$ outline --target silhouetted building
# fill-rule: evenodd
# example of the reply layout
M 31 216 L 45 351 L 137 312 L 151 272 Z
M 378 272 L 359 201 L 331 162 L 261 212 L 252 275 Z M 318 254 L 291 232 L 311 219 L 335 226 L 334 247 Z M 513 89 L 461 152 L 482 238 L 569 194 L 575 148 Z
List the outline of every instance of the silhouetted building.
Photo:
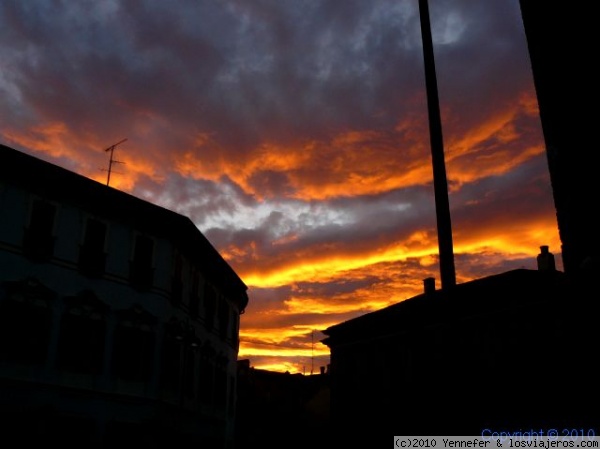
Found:
M 248 303 L 247 286 L 188 218 L 5 146 L 0 146 L 0 425 L 2 437 L 25 444 L 72 444 L 78 447 L 179 447 L 190 445 L 225 448 L 233 445 L 235 413 L 239 318 Z
M 333 431 L 344 442 L 350 443 L 360 435 L 375 440 L 384 435 L 478 435 L 486 428 L 495 431 L 533 431 L 538 429 L 565 428 L 594 429 L 600 421 L 600 411 L 591 405 L 600 400 L 596 368 L 585 359 L 597 352 L 600 330 L 595 322 L 599 309 L 595 279 L 599 271 L 600 240 L 596 234 L 595 208 L 592 202 L 599 194 L 595 161 L 592 156 L 596 147 L 593 92 L 595 68 L 591 6 L 556 4 L 531 0 L 519 0 L 530 56 L 546 147 L 560 238 L 564 273 L 556 271 L 554 257 L 547 246 L 541 246 L 537 258 L 538 270 L 515 270 L 457 285 L 448 289 L 435 290 L 435 279 L 426 278 L 423 294 L 386 308 L 328 328 L 324 342 L 331 350 L 331 404 Z
M 352 429 L 351 436 L 357 438 L 357 432 L 374 439 L 384 435 L 481 435 L 483 429 L 510 431 L 538 428 L 593 428 L 600 420 L 598 408 L 589 406 L 599 399 L 596 370 L 586 359 L 597 352 L 600 330 L 595 322 L 598 310 L 585 285 L 573 285 L 564 273 L 553 270 L 534 270 L 518 269 L 460 284 L 451 289 L 432 290 L 429 279 L 424 293 L 386 308 L 328 328 L 324 342 L 331 350 L 331 387 L 334 434 L 343 437 L 347 429 Z
M 520 6 L 526 36 L 545 143 L 560 236 L 562 244 L 562 257 L 565 273 L 578 275 L 587 272 L 599 273 L 600 239 L 598 235 L 595 201 L 600 195 L 596 157 L 598 145 L 595 92 L 597 85 L 595 54 L 597 50 L 595 15 L 590 4 L 579 2 L 567 5 L 560 2 L 546 2 L 534 0 L 520 0 Z
M 328 372 L 322 368 L 320 374 L 307 375 L 276 372 L 250 367 L 250 360 L 239 360 L 238 365 L 238 399 L 236 423 L 236 448 L 243 448 L 312 448 L 331 447 L 329 418 L 330 393 Z

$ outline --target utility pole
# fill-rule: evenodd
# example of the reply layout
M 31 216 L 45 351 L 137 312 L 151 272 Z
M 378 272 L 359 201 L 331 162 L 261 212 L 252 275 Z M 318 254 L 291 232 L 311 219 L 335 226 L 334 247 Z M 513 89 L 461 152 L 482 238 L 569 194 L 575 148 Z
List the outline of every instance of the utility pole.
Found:
M 314 361 L 314 330 L 312 330 L 311 333 L 311 369 L 310 374 L 313 375 Z
M 424 64 L 426 84 L 432 161 L 438 237 L 440 272 L 442 288 L 456 286 L 456 280 L 453 249 L 452 230 L 449 205 L 442 130 L 434 54 L 428 4 L 428 0 L 419 0 L 419 7 L 424 57 Z
M 107 179 L 107 184 L 106 182 L 107 187 L 109 185 L 112 169 L 113 162 L 114 163 L 123 163 L 125 162 L 118 161 L 113 159 L 114 151 L 115 148 L 120 144 L 126 141 L 128 139 L 126 138 L 112 145 L 105 149 L 105 153 L 110 151 L 110 155 Z

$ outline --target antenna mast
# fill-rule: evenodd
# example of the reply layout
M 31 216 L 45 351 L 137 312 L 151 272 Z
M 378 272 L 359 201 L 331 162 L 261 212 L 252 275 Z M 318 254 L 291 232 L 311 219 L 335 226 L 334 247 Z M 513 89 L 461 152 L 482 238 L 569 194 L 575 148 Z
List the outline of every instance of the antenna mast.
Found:
M 112 145 L 105 149 L 105 153 L 106 152 L 110 151 L 110 155 L 107 179 L 107 184 L 106 182 L 107 187 L 109 185 L 112 168 L 113 163 L 123 163 L 125 162 L 118 161 L 113 159 L 113 156 L 115 147 L 124 142 L 128 139 L 126 138 Z

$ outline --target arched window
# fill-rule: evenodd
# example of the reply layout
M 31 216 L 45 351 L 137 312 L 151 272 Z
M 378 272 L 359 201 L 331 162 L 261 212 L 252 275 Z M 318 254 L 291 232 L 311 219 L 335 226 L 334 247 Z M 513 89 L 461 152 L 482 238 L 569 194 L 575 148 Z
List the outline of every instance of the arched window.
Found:
M 186 397 L 192 399 L 195 397 L 196 393 L 195 388 L 197 368 L 197 355 L 200 343 L 196 335 L 193 327 L 189 327 L 186 334 L 186 338 L 184 341 L 185 346 L 184 349 L 184 362 L 183 385 L 183 392 Z
M 201 347 L 200 352 L 199 378 L 198 389 L 199 393 L 198 396 L 201 403 L 205 405 L 212 406 L 213 404 L 213 397 L 215 382 L 215 356 L 216 352 L 210 343 L 211 342 L 207 342 Z
M 52 307 L 57 295 L 35 279 L 30 278 L 23 281 L 11 282 L 4 282 L 3 286 L 7 296 L 0 301 L 0 360 L 19 363 L 43 365 L 46 359 L 52 323 Z
M 59 369 L 83 373 L 96 374 L 101 373 L 104 355 L 106 328 L 106 313 L 108 306 L 102 302 L 90 291 L 86 291 L 78 296 L 65 298 L 65 310 L 61 319 L 57 361 Z
M 162 390 L 167 390 L 171 392 L 175 392 L 179 391 L 181 373 L 183 356 L 182 351 L 185 332 L 183 322 L 173 317 L 165 326 L 161 365 L 161 378 L 160 382 Z
M 227 391 L 228 381 L 227 370 L 228 360 L 223 354 L 219 354 L 219 355 L 216 359 L 215 380 L 215 384 L 214 401 L 216 407 L 220 409 L 225 409 L 227 402 Z
M 117 312 L 118 322 L 115 333 L 115 344 L 113 350 L 113 367 L 115 376 L 119 379 L 138 382 L 146 382 L 150 380 L 152 374 L 155 345 L 155 331 L 156 319 L 139 306 L 135 306 L 130 309 Z

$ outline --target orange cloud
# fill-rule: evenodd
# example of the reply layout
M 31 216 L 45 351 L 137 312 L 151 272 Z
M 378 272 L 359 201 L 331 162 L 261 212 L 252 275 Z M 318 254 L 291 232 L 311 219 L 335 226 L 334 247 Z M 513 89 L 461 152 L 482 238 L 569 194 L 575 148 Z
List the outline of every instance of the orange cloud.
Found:
M 241 333 L 241 358 L 251 358 L 257 367 L 282 371 L 302 372 L 313 349 L 306 337 L 311 329 L 324 329 L 340 321 L 335 318 L 345 314 L 359 315 L 383 308 L 423 292 L 422 280 L 426 277 L 438 277 L 437 248 L 428 247 L 429 251 L 407 253 L 397 252 L 402 246 L 392 245 L 381 253 L 383 257 L 370 259 L 362 256 L 340 262 L 343 258 L 324 260 L 322 265 L 310 263 L 290 279 L 288 269 L 282 267 L 282 272 L 261 278 L 263 285 L 280 285 L 282 279 L 286 279 L 286 285 L 301 281 L 316 282 L 325 285 L 331 282 L 344 282 L 371 277 L 377 281 L 373 284 L 347 292 L 320 295 L 295 289 L 280 307 L 253 317 L 251 306 L 245 315 Z M 529 268 L 535 268 L 535 257 L 541 244 L 547 244 L 552 248 L 561 248 L 555 221 L 551 216 L 534 220 L 527 225 L 507 219 L 498 223 L 498 229 L 477 228 L 458 236 L 455 240 L 455 255 L 458 261 L 461 255 L 469 255 L 481 265 L 470 266 L 465 270 L 458 264 L 457 282 L 466 282 L 478 277 L 479 273 L 514 259 L 529 259 Z M 280 320 L 288 318 L 290 326 L 262 328 L 256 326 L 277 315 Z M 426 233 L 414 233 L 408 241 L 420 246 L 430 243 Z M 298 347 L 297 341 L 292 345 L 289 340 L 304 336 L 304 344 Z M 319 347 L 317 354 L 326 357 L 326 349 Z M 397 260 L 390 256 L 398 255 L 402 257 Z M 306 322 L 306 317 L 311 316 L 311 322 Z
M 458 189 L 461 185 L 491 176 L 497 176 L 505 174 L 527 161 L 545 152 L 541 132 L 532 138 L 531 131 L 528 129 L 528 138 L 530 143 L 516 152 L 513 144 L 522 137 L 514 125 L 514 121 L 518 115 L 524 112 L 528 114 L 531 107 L 526 101 L 520 103 L 513 109 L 503 111 L 469 129 L 466 134 L 459 136 L 454 136 L 447 145 L 446 156 L 448 171 L 453 183 L 450 187 L 454 190 Z
M 224 173 L 249 193 L 263 199 L 265 192 L 253 185 L 253 178 L 263 172 L 280 174 L 286 178 L 292 190 L 291 197 L 304 200 L 319 200 L 341 196 L 350 196 L 379 193 L 400 187 L 420 184 L 432 177 L 426 153 L 408 148 L 399 148 L 400 143 L 388 133 L 365 130 L 349 130 L 334 136 L 329 140 L 317 141 L 313 139 L 301 142 L 281 143 L 267 142 L 247 151 L 240 161 L 238 154 L 231 160 L 226 158 L 226 154 L 235 154 L 222 149 L 206 135 L 201 135 L 195 140 L 198 147 L 194 152 L 185 152 L 175 163 L 175 169 L 183 176 L 210 179 L 217 182 Z
M 328 256 L 310 261 L 300 261 L 288 266 L 266 272 L 255 271 L 241 274 L 248 286 L 261 287 L 276 287 L 302 281 L 324 282 L 333 278 L 338 273 L 371 265 L 379 262 L 392 261 L 410 257 L 418 257 L 417 253 L 407 253 L 403 248 L 389 248 L 380 252 L 376 250 L 369 254 L 345 257 L 341 255 L 335 256 Z M 427 255 L 431 252 L 423 251 L 420 255 Z
M 496 228 L 477 228 L 465 233 L 460 233 L 455 239 L 455 252 L 468 254 L 489 251 L 504 255 L 508 259 L 521 255 L 536 255 L 540 245 L 547 245 L 553 248 L 559 249 L 561 245 L 556 222 L 553 217 L 544 217 L 531 222 L 526 227 L 520 222 L 503 219 Z
M 63 158 L 71 161 L 74 165 L 79 167 L 80 174 L 103 184 L 107 182 L 107 173 L 110 154 L 104 150 L 109 146 L 104 143 L 100 143 L 97 138 L 84 133 L 74 132 L 63 122 L 50 122 L 32 128 L 26 132 L 7 131 L 3 134 L 14 144 L 42 153 L 51 158 Z M 157 172 L 157 164 L 151 159 L 144 156 L 143 152 L 131 148 L 131 142 L 125 142 L 115 148 L 114 159 L 119 162 L 114 163 L 111 171 L 110 186 L 125 191 L 131 192 L 141 176 L 147 176 L 159 182 L 163 181 L 164 177 Z
M 396 125 L 394 132 L 371 130 L 349 129 L 321 140 L 310 139 L 292 142 L 264 142 L 241 155 L 221 148 L 207 134 L 199 134 L 195 140 L 196 150 L 187 152 L 174 163 L 180 175 L 217 181 L 224 173 L 249 193 L 262 200 L 268 192 L 253 183 L 254 178 L 262 173 L 276 173 L 284 177 L 290 188 L 289 196 L 297 199 L 314 201 L 343 196 L 371 195 L 409 186 L 422 185 L 431 182 L 432 174 L 429 149 L 423 142 L 428 142 L 424 117 L 413 115 Z M 504 174 L 520 164 L 544 151 L 540 134 L 524 150 L 515 153 L 513 144 L 521 138 L 521 132 L 514 123 L 522 115 L 530 116 L 535 110 L 535 99 L 526 92 L 512 107 L 500 111 L 480 123 L 474 124 L 462 136 L 447 132 L 446 156 L 449 172 L 456 186 L 489 176 Z
M 44 153 L 48 156 L 56 158 L 66 157 L 67 158 L 77 158 L 78 154 L 73 144 L 69 130 L 65 123 L 55 121 L 33 127 L 25 132 L 21 131 L 9 130 L 4 131 L 3 134 L 9 141 L 20 146 Z M 66 142 L 72 142 L 67 146 Z

